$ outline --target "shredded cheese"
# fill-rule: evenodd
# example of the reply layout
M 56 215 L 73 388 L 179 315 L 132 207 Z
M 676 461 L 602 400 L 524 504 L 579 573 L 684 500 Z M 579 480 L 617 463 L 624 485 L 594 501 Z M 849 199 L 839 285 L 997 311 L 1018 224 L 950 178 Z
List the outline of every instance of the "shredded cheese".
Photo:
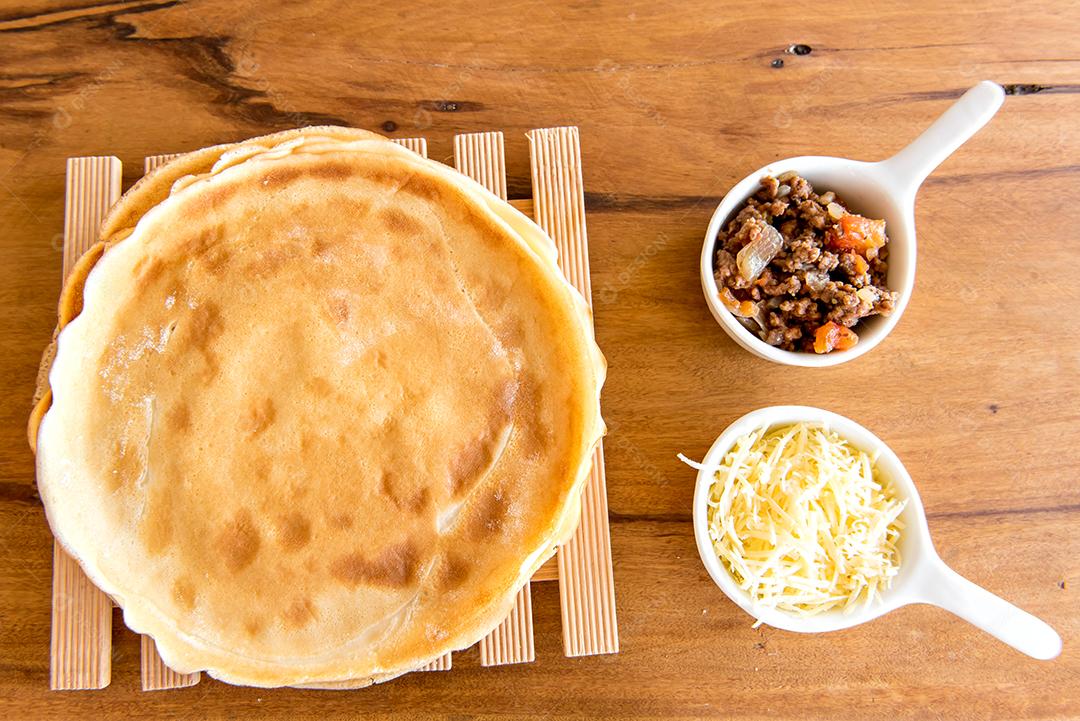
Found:
M 821 424 L 800 423 L 771 429 L 761 428 L 738 439 L 717 470 L 708 503 L 709 532 L 715 552 L 742 589 L 748 592 L 754 604 L 806 617 L 839 607 L 848 613 L 861 603 L 868 605 L 889 585 L 899 569 L 900 555 L 897 546 L 903 524 L 898 518 L 905 505 L 877 472 L 876 460 Z

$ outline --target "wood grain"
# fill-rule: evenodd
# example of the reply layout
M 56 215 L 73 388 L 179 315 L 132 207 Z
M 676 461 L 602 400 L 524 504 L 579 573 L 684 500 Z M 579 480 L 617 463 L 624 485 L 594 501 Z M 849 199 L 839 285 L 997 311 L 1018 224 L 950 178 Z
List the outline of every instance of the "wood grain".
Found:
M 602 441 L 594 451 L 593 464 L 582 495 L 580 524 L 569 542 L 560 547 L 557 553 L 564 647 L 567 656 L 617 653 L 619 648 L 609 532 L 608 508 L 603 447 Z M 535 220 L 552 237 L 558 249 L 558 261 L 561 271 L 592 307 L 579 131 L 575 126 L 532 130 L 528 132 Z
M 50 657 L 50 688 L 54 690 L 100 689 L 109 685 L 111 677 L 112 600 L 91 583 L 79 565 L 58 543 L 53 542 L 52 605 Z M 69 158 L 66 164 L 65 205 L 63 243 L 62 277 L 66 280 L 81 255 L 97 241 L 97 229 L 110 206 L 119 198 L 121 187 L 121 162 L 113 156 Z
M 197 672 L 188 674 L 176 672 L 164 663 L 157 651 L 156 644 L 150 636 L 141 635 L 140 657 L 141 687 L 143 691 L 161 691 L 192 686 L 201 682 L 201 673 Z
M 1069 190 L 1080 178 L 1080 47 L 1074 2 L 860 3 L 645 2 L 511 3 L 483 8 L 457 0 L 431 5 L 136 0 L 118 3 L 25 1 L 0 4 L 0 214 L 4 260 L 0 268 L 0 705 L 10 718 L 310 718 L 423 716 L 897 719 L 1060 719 L 1080 717 L 1080 483 L 1080 328 L 1076 233 L 1080 216 Z M 114 623 L 112 684 L 99 692 L 49 692 L 51 537 L 37 493 L 24 428 L 40 355 L 52 333 L 61 264 L 65 157 L 116 153 L 134 182 L 145 157 L 322 121 L 341 122 L 401 137 L 426 136 L 432 158 L 450 160 L 454 134 L 500 128 L 505 132 L 508 196 L 529 196 L 528 129 L 573 124 L 581 129 L 596 334 L 610 364 L 603 405 L 610 430 L 605 440 L 620 654 L 563 658 L 557 584 L 532 584 L 535 664 L 481 669 L 477 650 L 454 655 L 452 673 L 416 674 L 357 692 L 240 689 L 206 678 L 195 687 L 153 694 L 139 691 L 140 641 Z M 958 571 L 1050 622 L 1064 637 L 1065 651 L 1054 663 L 1033 662 L 940 610 L 912 606 L 850 631 L 813 637 L 757 628 L 711 584 L 696 555 L 689 519 L 694 473 L 676 460 L 676 451 L 700 457 L 726 424 L 754 407 L 795 401 L 850 415 L 890 443 L 917 481 L 939 553 Z M 732 183 L 772 159 L 802 154 L 831 154 L 870 160 L 886 157 L 916 135 L 970 85 L 989 77 L 1013 91 L 996 118 L 931 176 L 918 198 L 919 270 L 912 302 L 892 336 L 867 357 L 830 371 L 781 368 L 747 356 L 715 325 L 700 295 L 696 264 L 709 214 Z

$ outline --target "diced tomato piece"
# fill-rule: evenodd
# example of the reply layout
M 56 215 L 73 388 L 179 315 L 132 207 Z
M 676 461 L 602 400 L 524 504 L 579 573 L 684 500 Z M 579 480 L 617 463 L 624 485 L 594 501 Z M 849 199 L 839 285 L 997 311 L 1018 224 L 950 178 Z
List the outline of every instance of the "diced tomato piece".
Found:
M 833 226 L 826 233 L 826 242 L 829 247 L 838 251 L 853 251 L 865 256 L 871 250 L 875 250 L 886 244 L 885 221 L 872 219 L 855 214 L 847 213 Z
M 740 317 L 753 317 L 756 311 L 756 304 L 750 300 L 743 301 L 739 301 L 727 287 L 722 287 L 719 292 L 721 300 L 725 307 L 733 314 Z
M 829 321 L 818 328 L 815 333 L 814 349 L 817 354 L 825 354 L 835 350 L 846 350 L 856 345 L 858 341 L 858 335 L 850 329 L 834 322 Z
M 854 269 L 857 275 L 861 275 L 865 273 L 869 270 L 869 263 L 860 255 L 855 255 L 855 267 Z

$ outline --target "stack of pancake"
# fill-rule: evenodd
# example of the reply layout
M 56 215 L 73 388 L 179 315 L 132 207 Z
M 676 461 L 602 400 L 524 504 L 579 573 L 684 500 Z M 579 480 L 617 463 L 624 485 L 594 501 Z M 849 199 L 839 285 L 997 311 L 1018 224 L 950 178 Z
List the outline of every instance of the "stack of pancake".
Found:
M 61 297 L 59 334 L 46 356 L 30 436 L 37 454 L 39 488 L 55 535 L 96 584 L 122 605 L 128 627 L 153 636 L 164 661 L 179 672 L 203 670 L 224 681 L 257 686 L 363 684 L 395 677 L 479 640 L 505 617 L 519 588 L 574 530 L 593 449 L 603 432 L 598 400 L 606 366 L 593 338 L 587 304 L 559 273 L 554 244 L 533 222 L 471 180 L 372 133 L 343 128 L 307 128 L 196 151 L 164 165 L 126 193 L 103 224 L 101 240 L 78 264 Z

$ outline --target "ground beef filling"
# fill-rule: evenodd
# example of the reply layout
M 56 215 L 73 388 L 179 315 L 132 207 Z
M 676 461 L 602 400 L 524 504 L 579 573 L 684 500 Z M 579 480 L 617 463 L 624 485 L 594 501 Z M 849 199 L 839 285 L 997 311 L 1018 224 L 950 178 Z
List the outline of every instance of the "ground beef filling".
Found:
M 723 303 L 766 343 L 786 350 L 822 353 L 849 348 L 859 340 L 852 329 L 862 318 L 876 314 L 887 315 L 893 311 L 897 294 L 886 287 L 888 244 L 884 221 L 869 219 L 850 212 L 833 192 L 817 194 L 809 182 L 793 173 L 762 179 L 760 188 L 718 234 L 714 273 Z M 779 232 L 779 238 L 768 226 Z

